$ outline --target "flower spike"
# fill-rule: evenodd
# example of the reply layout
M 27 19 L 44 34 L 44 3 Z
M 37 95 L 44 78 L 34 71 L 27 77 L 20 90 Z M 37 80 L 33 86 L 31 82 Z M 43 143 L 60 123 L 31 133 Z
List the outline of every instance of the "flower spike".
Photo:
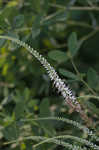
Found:
M 71 90 L 69 88 L 58 75 L 54 68 L 53 68 L 41 54 L 32 48 L 27 44 L 26 43 L 12 37 L 6 36 L 4 36 L 0 35 L 0 38 L 3 39 L 11 40 L 11 41 L 16 43 L 25 48 L 35 57 L 36 57 L 46 70 L 51 80 L 54 84 L 59 93 L 61 93 L 61 94 L 63 97 L 66 103 L 71 107 L 75 108 L 76 111 L 80 112 L 81 110 L 80 104 L 77 102 L 76 98 L 73 94 Z

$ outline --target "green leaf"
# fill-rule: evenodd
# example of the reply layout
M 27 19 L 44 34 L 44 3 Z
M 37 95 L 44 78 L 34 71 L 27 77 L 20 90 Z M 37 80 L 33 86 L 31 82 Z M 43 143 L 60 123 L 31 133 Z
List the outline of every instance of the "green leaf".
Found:
M 60 72 L 63 76 L 76 80 L 78 80 L 78 77 L 74 74 L 73 73 L 68 71 L 64 69 L 59 69 L 59 74 Z
M 16 33 L 12 32 L 8 32 L 8 34 L 7 35 L 14 38 L 19 39 L 19 35 Z M 21 47 L 19 45 L 15 43 L 11 43 L 10 48 L 10 49 L 15 50 L 15 49 Z
M 24 15 L 19 15 L 15 17 L 13 23 L 14 28 L 18 28 L 24 25 Z
M 53 60 L 60 62 L 60 63 L 68 60 L 68 57 L 65 52 L 57 51 L 59 50 L 55 50 L 48 53 L 49 58 L 51 58 Z
M 37 37 L 40 33 L 40 28 L 38 28 L 34 26 L 32 26 L 32 37 L 33 39 Z
M 17 10 L 15 6 L 14 7 L 6 5 L 7 6 L 3 8 L 5 9 L 2 9 L 1 13 L 0 11 L 0 25 L 3 29 L 4 27 L 4 30 L 9 28 L 10 24 L 9 24 L 5 21 L 6 19 L 9 20 L 8 22 L 12 21 L 12 19 L 14 16 L 15 14 L 16 16 L 16 12 Z
M 66 21 L 68 19 L 69 15 L 69 13 L 65 10 L 66 11 L 62 10 L 59 10 L 61 11 L 57 11 L 53 16 L 49 18 L 44 20 L 43 23 L 43 25 L 52 25 L 58 22 L 59 21 Z
M 32 26 L 32 37 L 33 39 L 37 37 L 40 33 L 41 32 L 40 25 L 41 27 L 40 23 L 43 17 L 42 15 L 37 15 L 37 17 L 36 17 Z
M 30 97 L 30 90 L 27 88 L 25 88 L 23 94 L 25 101 L 28 101 Z
M 92 68 L 89 68 L 88 72 L 87 73 L 87 78 L 88 84 L 89 84 L 91 88 L 97 89 L 99 82 L 99 76 L 98 76 L 96 71 Z
M 97 114 L 98 116 L 99 114 L 99 110 L 94 103 L 90 102 L 91 101 L 86 101 L 86 103 L 88 107 L 92 112 L 93 113 Z
M 77 34 L 74 32 L 73 31 L 69 37 L 68 42 L 68 47 L 70 52 L 72 56 L 76 55 L 77 51 L 78 53 L 79 48 L 77 38 Z
M 38 116 L 43 117 L 49 117 L 50 116 L 50 112 L 49 99 L 48 98 L 44 98 L 41 104 L 40 105 L 40 115 Z M 38 121 L 40 122 L 40 126 L 44 129 L 45 133 L 49 135 L 52 133 L 54 135 L 55 132 L 51 122 L 50 120 L 47 120 L 43 121 Z
M 35 10 L 36 13 L 40 14 L 41 12 L 41 8 L 42 4 L 41 6 L 41 0 L 35 0 L 37 1 L 33 0 L 30 2 L 32 2 L 32 6 L 33 10 Z
M 19 39 L 19 35 L 16 33 L 12 32 L 8 32 L 8 34 L 7 35 L 14 38 Z
M 42 10 L 45 14 L 48 10 L 49 8 L 49 0 L 43 0 L 42 6 Z
M 18 119 L 22 117 L 23 116 L 24 116 L 25 105 L 23 101 L 23 99 L 21 99 L 21 101 L 17 103 L 15 109 L 15 113 L 16 119 Z
M 14 110 L 16 119 L 18 119 L 24 116 L 25 104 L 25 102 L 24 97 L 20 96 L 17 102 Z M 18 98 L 18 97 L 17 96 L 17 98 Z
M 4 16 L 0 14 L 0 29 L 4 29 L 3 30 L 7 29 L 8 25 L 5 23 Z
M 0 39 L 0 46 L 1 48 L 4 44 L 5 43 L 5 39 Z
M 16 123 L 13 122 L 13 123 L 4 128 L 3 133 L 3 134 L 5 138 L 5 139 L 12 140 L 16 140 L 18 138 L 19 134 L 19 128 L 16 127 Z
M 42 103 L 40 105 L 40 116 L 43 117 L 51 115 L 50 114 L 49 105 L 49 101 L 46 97 L 45 99 L 43 99 Z

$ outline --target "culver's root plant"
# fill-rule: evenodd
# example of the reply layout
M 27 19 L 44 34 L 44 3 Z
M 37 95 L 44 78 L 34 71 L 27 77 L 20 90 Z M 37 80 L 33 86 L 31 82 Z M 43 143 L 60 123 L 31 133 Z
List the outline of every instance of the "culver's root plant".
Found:
M 11 40 L 11 41 L 16 43 L 25 48 L 34 56 L 36 56 L 34 57 L 38 59 L 36 60 L 40 60 L 39 61 L 43 66 L 46 70 L 51 80 L 54 84 L 54 85 L 56 89 L 57 87 L 59 94 L 60 92 L 63 97 L 65 101 L 65 103 L 67 103 L 70 107 L 75 108 L 75 109 L 77 112 L 81 112 L 81 108 L 80 105 L 76 99 L 77 98 L 73 95 L 72 91 L 64 82 L 58 75 L 55 70 L 47 61 L 44 57 L 35 50 L 32 48 L 27 44 L 26 43 L 14 38 L 8 36 L 4 36 L 0 35 L 1 40 L 2 39 L 6 39 Z
M 96 149 L 94 150 L 99 150 L 99 146 L 95 144 L 94 144 L 93 140 L 98 141 L 99 141 L 99 138 L 90 130 L 86 127 L 75 121 L 70 120 L 65 118 L 55 117 L 47 117 L 45 118 L 30 119 L 24 120 L 24 119 L 20 121 L 24 122 L 33 121 L 48 120 L 52 120 L 61 121 L 72 125 L 83 131 L 87 136 L 91 137 L 90 140 L 85 139 L 78 137 L 77 137 L 70 135 L 63 135 L 51 137 L 50 138 L 42 136 L 26 136 L 22 138 L 22 141 L 28 140 L 39 141 L 41 141 L 37 144 L 33 145 L 33 148 L 35 148 L 45 143 L 50 143 L 50 142 L 54 143 L 58 145 L 61 145 L 69 149 L 74 150 L 87 150 L 85 146 L 86 145 L 91 148 L 90 150 Z M 82 109 L 79 103 L 76 98 L 73 94 L 72 91 L 63 81 L 58 75 L 55 70 L 48 62 L 44 57 L 35 50 L 32 48 L 27 44 L 26 43 L 12 37 L 11 37 L 4 35 L 0 35 L 0 39 L 4 39 L 9 40 L 18 44 L 18 45 L 22 46 L 28 50 L 42 65 L 46 70 L 48 74 L 48 75 L 53 83 L 55 87 L 58 91 L 63 97 L 66 104 L 71 108 L 72 108 L 79 113 L 84 121 L 89 121 L 88 118 L 85 113 Z M 68 144 L 70 143 L 63 141 L 66 139 L 68 139 L 72 141 L 72 140 L 78 143 L 81 143 L 83 146 Z M 5 143 L 8 144 L 13 143 L 20 142 L 20 139 L 17 139 L 17 141 L 15 140 L 9 141 L 11 142 Z
M 42 55 L 38 52 L 32 48 L 27 44 L 24 42 L 9 36 L 1 35 L 0 36 L 1 39 L 6 39 L 16 43 L 21 46 L 22 46 L 28 50 L 29 52 L 30 53 L 39 61 L 46 70 L 48 74 L 48 75 L 53 83 L 55 87 L 58 91 L 58 93 L 60 93 L 63 97 L 66 104 L 71 108 L 80 113 L 81 116 L 83 120 L 85 120 L 87 122 L 93 123 L 92 122 L 87 116 L 81 107 L 79 103 L 76 98 L 72 92 L 72 91 L 68 86 L 68 84 L 67 86 L 61 78 L 60 78 L 55 70 Z

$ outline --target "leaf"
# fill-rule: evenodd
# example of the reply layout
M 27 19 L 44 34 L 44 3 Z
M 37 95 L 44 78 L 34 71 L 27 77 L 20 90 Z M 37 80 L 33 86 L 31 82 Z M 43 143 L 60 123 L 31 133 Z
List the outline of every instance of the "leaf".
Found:
M 25 102 L 26 101 L 28 101 L 30 97 L 30 90 L 27 88 L 25 88 L 23 94 Z
M 42 4 L 41 6 L 41 0 L 35 0 L 37 1 L 33 0 L 31 1 L 32 3 L 31 2 L 33 9 L 34 10 L 36 10 L 34 11 L 40 14 L 41 12 L 41 8 Z
M 12 101 L 12 97 L 13 96 L 9 95 L 7 96 L 2 100 L 1 105 L 1 106 L 5 106 L 6 105 Z
M 72 56 L 76 55 L 77 51 L 78 53 L 79 47 L 77 39 L 77 34 L 74 32 L 73 31 L 69 37 L 68 42 L 68 47 L 70 52 Z
M 22 98 L 20 102 L 16 103 L 15 112 L 16 119 L 18 119 L 23 116 L 24 116 L 25 105 L 23 101 L 23 100 Z
M 5 5 L 7 6 L 3 8 L 5 9 L 2 9 L 1 13 L 0 11 L 0 25 L 3 29 L 4 27 L 4 30 L 9 28 L 10 24 L 9 24 L 5 21 L 6 19 L 10 21 L 8 22 L 12 21 L 13 16 L 17 14 L 16 13 L 17 10 L 15 6 L 12 7 L 12 6 Z
M 5 39 L 0 39 L 0 47 L 2 47 L 5 43 Z
M 38 28 L 34 26 L 32 26 L 32 37 L 33 39 L 37 37 L 40 33 L 40 28 Z
M 19 134 L 19 128 L 15 126 L 17 125 L 13 122 L 13 123 L 9 125 L 3 129 L 3 134 L 6 139 L 11 140 L 16 140 L 18 138 Z
M 63 62 L 68 60 L 68 57 L 65 52 L 57 51 L 59 50 L 55 50 L 48 53 L 49 58 L 51 58 L 51 59 L 59 62 Z
M 49 6 L 49 0 L 43 0 L 42 6 L 42 10 L 45 14 L 48 10 Z
M 0 29 L 1 29 L 5 30 L 8 26 L 5 22 L 4 17 L 1 13 L 0 15 Z
M 9 66 L 8 62 L 7 64 L 6 62 L 5 65 L 3 67 L 2 71 L 2 75 L 5 76 L 8 74 Z
M 42 103 L 40 105 L 40 116 L 43 117 L 51 115 L 50 114 L 49 105 L 49 101 L 46 97 L 45 99 L 43 99 Z
M 8 34 L 7 35 L 14 38 L 19 39 L 19 37 L 17 33 L 12 32 L 8 32 Z M 21 47 L 19 45 L 15 43 L 11 43 L 10 48 L 10 49 L 15 50 L 15 49 Z
M 73 73 L 68 71 L 64 69 L 59 69 L 59 74 L 60 72 L 63 76 L 73 79 L 78 80 L 78 77 L 74 74 Z
M 49 99 L 48 98 L 44 98 L 41 104 L 40 105 L 40 115 L 38 116 L 43 117 L 49 117 L 50 116 L 50 112 Z M 40 123 L 40 127 L 41 125 L 44 130 L 46 134 L 47 133 L 49 135 L 52 133 L 54 135 L 55 132 L 51 122 L 50 120 L 46 120 L 44 121 L 39 121 Z M 50 132 L 51 130 L 51 133 Z
M 89 84 L 91 88 L 97 89 L 99 82 L 99 76 L 98 76 L 96 71 L 92 68 L 89 68 L 88 72 L 87 73 L 87 78 L 88 84 Z
M 99 114 L 99 110 L 96 106 L 95 104 L 90 101 L 86 101 L 86 103 L 88 107 L 92 112 L 93 113 L 97 114 L 98 116 Z
M 24 15 L 19 15 L 15 17 L 13 22 L 13 26 L 14 28 L 18 28 L 24 25 Z
M 52 25 L 58 22 L 59 21 L 66 21 L 68 19 L 69 15 L 69 13 L 65 10 L 66 11 L 62 10 L 61 11 L 57 11 L 53 16 L 47 19 L 46 19 L 43 21 L 43 25 L 48 25 L 46 26 L 51 25 Z
M 35 18 L 35 20 L 32 26 L 32 37 L 33 39 L 37 37 L 40 33 L 41 31 L 40 27 L 40 23 L 42 19 L 43 16 L 39 15 Z
M 16 95 L 18 96 L 12 98 L 17 99 L 15 109 L 14 110 L 16 119 L 18 119 L 24 116 L 25 106 L 25 101 L 23 96 L 20 96 Z
M 8 34 L 7 35 L 16 39 L 19 39 L 19 35 L 16 33 L 12 32 L 8 32 Z

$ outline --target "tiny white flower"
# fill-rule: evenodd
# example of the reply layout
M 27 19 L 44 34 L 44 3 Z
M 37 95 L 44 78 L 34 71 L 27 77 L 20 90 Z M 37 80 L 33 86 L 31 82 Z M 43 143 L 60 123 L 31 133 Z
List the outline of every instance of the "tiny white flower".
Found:
M 70 100 L 70 104 L 72 101 L 72 104 L 77 105 L 78 105 L 79 108 L 80 106 L 76 100 L 76 99 L 72 92 L 69 88 L 68 85 L 65 84 L 59 77 L 57 73 L 53 67 L 51 67 L 51 66 L 43 56 L 38 52 L 32 48 L 27 44 L 26 43 L 16 39 L 9 37 L 5 36 L 1 36 L 1 37 L 5 37 L 4 38 L 12 41 L 20 45 L 21 46 L 25 47 L 29 52 L 37 58 L 46 70 L 50 78 L 54 83 L 54 85 L 58 90 L 64 98 L 66 102 L 67 99 L 68 105 Z

